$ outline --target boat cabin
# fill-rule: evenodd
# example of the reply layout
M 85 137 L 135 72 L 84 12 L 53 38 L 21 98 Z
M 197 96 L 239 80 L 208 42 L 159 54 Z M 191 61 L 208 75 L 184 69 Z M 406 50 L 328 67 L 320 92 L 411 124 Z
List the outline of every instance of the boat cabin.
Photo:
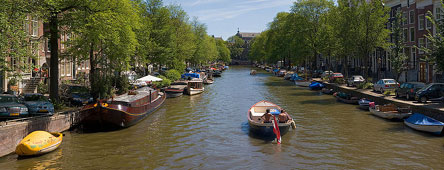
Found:
M 116 97 L 108 101 L 108 103 L 113 104 L 118 104 L 123 105 L 129 107 L 137 107 L 145 105 L 152 102 L 157 99 L 159 95 L 157 90 L 153 89 L 149 87 L 144 87 L 142 88 L 135 90 L 137 91 L 127 93 Z
M 204 88 L 203 83 L 203 81 L 199 81 L 193 80 L 195 81 L 188 81 L 188 89 L 202 89 Z

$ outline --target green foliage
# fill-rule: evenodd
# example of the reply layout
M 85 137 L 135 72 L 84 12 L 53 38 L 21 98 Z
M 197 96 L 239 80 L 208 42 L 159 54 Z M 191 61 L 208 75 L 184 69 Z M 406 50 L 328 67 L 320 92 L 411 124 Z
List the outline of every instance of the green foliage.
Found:
M 13 78 L 15 77 L 11 78 L 8 82 L 8 85 L 12 86 L 16 86 L 18 82 L 17 78 Z
M 161 88 L 170 86 L 170 85 L 172 81 L 164 76 L 163 77 L 162 75 L 158 77 L 162 79 L 162 81 L 157 82 L 153 82 L 153 86 L 154 84 L 157 88 Z
M 42 81 L 40 82 L 39 83 L 37 87 L 37 92 L 43 94 L 48 94 L 49 92 L 49 88 L 47 84 L 46 84 Z
M 180 79 L 181 77 L 180 71 L 179 73 L 177 70 L 171 69 L 167 71 L 166 70 L 165 76 L 166 78 L 172 81 L 175 81 Z
M 242 52 L 244 51 L 244 47 L 245 41 L 240 38 L 241 37 L 234 35 L 236 36 L 229 37 L 227 41 L 228 41 L 228 49 L 230 50 L 231 58 L 233 59 L 237 59 L 241 58 Z
M 391 90 L 387 89 L 389 90 L 385 90 L 383 94 L 385 95 L 383 96 L 394 96 L 396 94 L 395 91 L 396 90 Z
M 370 82 L 366 82 L 364 83 L 360 83 L 358 86 L 357 84 L 357 89 L 372 89 L 374 84 Z
M 404 70 L 406 70 L 405 64 L 408 59 L 408 57 L 403 51 L 405 47 L 404 42 L 404 38 L 408 38 L 406 37 L 403 38 L 403 28 L 402 23 L 404 22 L 405 18 L 402 17 L 402 13 L 398 12 L 395 17 L 391 31 L 392 31 L 392 37 L 394 41 L 394 42 L 390 48 L 391 50 L 391 55 L 390 59 L 392 68 L 396 71 L 397 75 L 397 80 L 399 83 L 399 78 L 401 74 Z
M 424 61 L 437 64 L 436 65 L 438 70 L 443 71 L 444 71 L 444 24 L 442 14 L 441 15 L 441 19 L 436 19 L 433 14 L 429 11 L 427 17 L 426 15 L 427 20 L 431 21 L 433 26 L 435 26 L 434 29 L 436 29 L 436 33 L 430 32 L 426 35 L 424 36 L 430 41 L 429 48 L 423 47 L 417 47 L 419 51 L 420 50 L 421 50 L 425 52 L 425 57 Z
M 333 82 L 333 83 L 340 84 L 345 84 L 345 80 L 342 78 L 335 78 Z
M 129 80 L 127 76 L 115 76 L 114 79 L 115 84 L 115 88 L 117 89 L 116 93 L 118 94 L 122 94 L 127 93 L 130 87 Z M 113 90 L 111 94 L 114 92 Z

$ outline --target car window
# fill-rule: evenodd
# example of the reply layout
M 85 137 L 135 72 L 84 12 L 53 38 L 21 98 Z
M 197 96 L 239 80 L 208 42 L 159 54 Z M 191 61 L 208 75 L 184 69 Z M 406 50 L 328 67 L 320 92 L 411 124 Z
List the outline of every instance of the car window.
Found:
M 384 83 L 387 84 L 394 84 L 397 83 L 393 80 L 384 80 Z
M 14 102 L 18 102 L 18 99 L 16 97 L 10 96 L 0 96 L 0 103 L 5 103 Z
M 401 85 L 400 88 L 406 88 L 407 84 L 405 83 Z
M 376 83 L 378 84 L 382 84 L 382 80 L 380 80 Z
M 424 88 L 425 86 L 425 84 L 421 84 L 423 83 L 419 84 L 417 84 L 416 83 L 415 88 Z
M 24 97 L 24 101 L 47 101 L 47 100 L 44 96 L 40 95 L 28 95 Z

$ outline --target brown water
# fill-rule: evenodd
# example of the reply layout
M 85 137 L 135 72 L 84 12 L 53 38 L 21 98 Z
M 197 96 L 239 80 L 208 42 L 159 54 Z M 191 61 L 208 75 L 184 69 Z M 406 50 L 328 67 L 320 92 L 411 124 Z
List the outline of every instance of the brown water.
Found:
M 220 78 L 216 78 L 215 84 L 207 86 L 203 94 L 196 96 L 185 96 L 167 100 L 163 107 L 138 124 L 126 129 L 110 132 L 88 133 L 65 132 L 64 141 L 59 149 L 51 153 L 38 157 L 18 160 L 16 154 L 0 158 L 0 169 L 444 169 L 444 138 L 417 132 L 405 127 L 402 122 L 392 122 L 377 118 L 364 111 L 360 111 L 356 106 L 337 103 L 333 97 L 295 86 L 289 82 L 262 72 L 255 76 L 249 76 L 249 67 L 232 67 Z M 278 145 L 249 134 L 246 114 L 250 106 L 263 99 L 276 103 L 286 109 L 294 117 L 298 129 L 288 132 L 283 138 L 282 144 Z

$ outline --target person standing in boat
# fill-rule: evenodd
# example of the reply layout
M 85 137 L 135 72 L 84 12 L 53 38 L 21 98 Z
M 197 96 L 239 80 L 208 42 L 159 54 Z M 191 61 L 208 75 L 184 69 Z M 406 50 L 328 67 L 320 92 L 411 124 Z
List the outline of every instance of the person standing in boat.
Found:
M 284 109 L 282 109 L 280 114 L 278 115 L 279 121 L 279 123 L 285 123 L 291 118 L 289 116 Z
M 263 123 L 269 123 L 272 121 L 270 119 L 272 115 L 271 116 L 270 109 L 266 109 L 266 113 L 262 116 L 260 117 L 264 120 Z

